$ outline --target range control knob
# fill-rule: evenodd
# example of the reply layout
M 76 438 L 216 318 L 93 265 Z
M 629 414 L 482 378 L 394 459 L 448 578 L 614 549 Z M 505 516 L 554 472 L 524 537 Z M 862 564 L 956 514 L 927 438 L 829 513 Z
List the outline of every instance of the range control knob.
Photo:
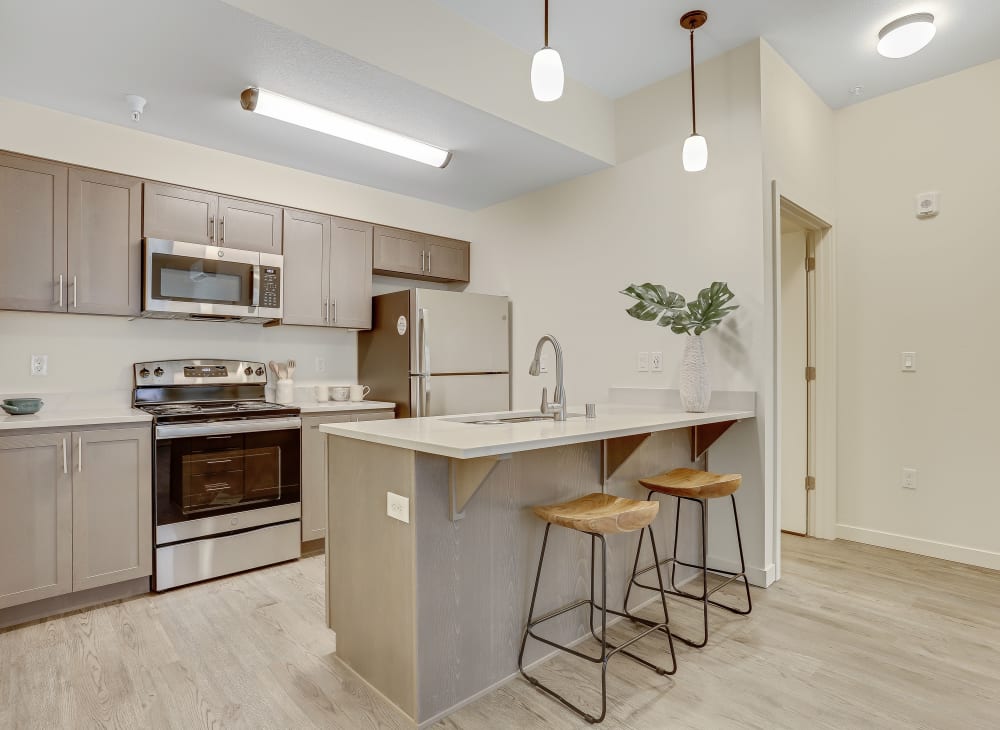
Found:
M 154 376 L 159 377 L 160 377 L 164 374 L 164 370 L 160 367 L 156 367 L 153 372 Z
M 263 376 L 265 372 L 263 368 L 264 367 L 258 367 L 254 373 L 258 376 Z
M 140 370 L 139 374 L 141 378 L 148 378 L 150 374 L 150 371 L 146 368 L 144 368 Z
M 246 367 L 244 371 L 245 376 L 249 376 L 253 374 L 253 369 L 250 367 Z

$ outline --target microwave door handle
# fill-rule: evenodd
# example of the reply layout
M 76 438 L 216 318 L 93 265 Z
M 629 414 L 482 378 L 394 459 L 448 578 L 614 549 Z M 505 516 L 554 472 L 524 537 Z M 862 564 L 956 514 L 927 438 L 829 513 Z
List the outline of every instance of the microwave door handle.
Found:
M 255 265 L 252 267 L 253 271 L 252 296 L 251 305 L 252 308 L 258 308 L 260 304 L 261 276 L 261 265 Z

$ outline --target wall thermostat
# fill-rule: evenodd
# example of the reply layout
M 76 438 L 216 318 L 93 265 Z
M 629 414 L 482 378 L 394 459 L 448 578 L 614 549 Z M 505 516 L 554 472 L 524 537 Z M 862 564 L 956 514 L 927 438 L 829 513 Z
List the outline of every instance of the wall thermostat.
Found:
M 939 200 L 939 193 L 935 192 L 919 193 L 916 199 L 916 215 L 920 218 L 925 218 L 934 216 L 938 214 L 940 209 Z

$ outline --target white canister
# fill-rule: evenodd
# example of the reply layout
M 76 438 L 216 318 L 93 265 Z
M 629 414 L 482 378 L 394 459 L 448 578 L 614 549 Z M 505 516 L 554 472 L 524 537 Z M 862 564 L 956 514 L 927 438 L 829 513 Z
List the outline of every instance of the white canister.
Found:
M 276 386 L 276 392 L 275 401 L 280 404 L 285 405 L 291 405 L 294 401 L 294 381 L 290 379 L 278 379 Z
M 350 385 L 350 400 L 354 402 L 361 402 L 367 396 L 371 389 L 370 387 L 358 384 Z
M 330 394 L 333 401 L 347 401 L 350 397 L 350 386 L 344 385 L 336 385 L 330 387 Z
M 314 392 L 316 401 L 321 403 L 329 400 L 330 396 L 329 387 L 325 385 L 318 385 L 314 386 Z

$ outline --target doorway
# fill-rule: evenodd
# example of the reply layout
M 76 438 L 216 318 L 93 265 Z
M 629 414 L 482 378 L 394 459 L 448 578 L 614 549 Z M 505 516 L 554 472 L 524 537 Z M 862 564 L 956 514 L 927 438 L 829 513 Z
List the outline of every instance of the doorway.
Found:
M 775 241 L 778 264 L 776 272 L 778 341 L 777 385 L 779 529 L 792 534 L 829 537 L 825 522 L 833 518 L 829 500 L 835 500 L 832 465 L 834 457 L 831 425 L 836 414 L 832 399 L 835 384 L 833 343 L 834 315 L 832 296 L 833 268 L 831 225 L 782 196 L 779 200 L 778 234 Z M 820 505 L 817 489 L 822 481 L 826 505 L 822 521 L 817 519 Z M 817 479 L 821 470 L 827 478 Z

